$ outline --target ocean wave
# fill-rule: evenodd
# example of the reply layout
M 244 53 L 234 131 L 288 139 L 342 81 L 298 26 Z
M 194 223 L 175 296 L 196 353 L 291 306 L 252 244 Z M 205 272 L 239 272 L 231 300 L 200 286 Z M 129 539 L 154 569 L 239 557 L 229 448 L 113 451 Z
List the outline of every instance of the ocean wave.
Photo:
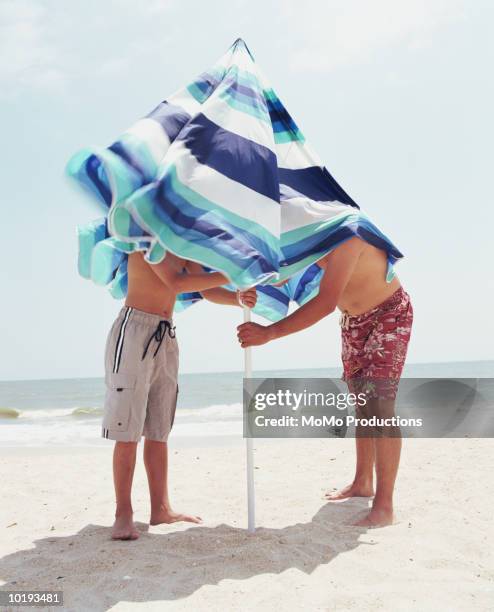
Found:
M 103 409 L 100 407 L 77 407 L 72 410 L 70 416 L 81 418 L 86 417 L 90 417 L 101 416 L 103 413 Z
M 97 406 L 75 406 L 77 407 L 63 408 L 32 409 L 30 410 L 15 411 L 22 420 L 38 421 L 47 420 L 57 420 L 71 417 L 80 418 L 88 418 L 101 416 L 103 412 L 102 408 Z
M 63 421 L 69 418 L 81 420 L 101 417 L 104 413 L 102 406 L 77 406 L 68 408 L 49 408 L 18 410 L 14 408 L 0 408 L 0 419 L 18 419 L 24 421 Z M 198 408 L 178 408 L 177 417 L 187 422 L 222 421 L 239 420 L 242 415 L 242 403 L 235 403 L 233 404 L 214 404 L 209 406 Z
M 102 410 L 97 408 L 87 414 L 87 409 L 83 407 L 69 409 L 58 409 L 55 413 L 66 415 L 53 417 L 54 410 L 44 410 L 45 417 L 41 418 L 26 418 L 30 412 L 32 417 L 35 411 L 23 411 L 20 418 L 1 421 L 2 437 L 1 446 L 17 447 L 24 446 L 107 446 L 108 441 L 101 438 L 100 417 L 94 417 L 95 412 Z M 173 437 L 179 439 L 213 439 L 227 437 L 242 437 L 242 430 L 241 405 L 237 405 L 211 406 L 208 415 L 208 408 L 204 409 L 187 410 L 185 415 L 177 414 L 173 430 Z M 48 413 L 52 418 L 46 418 Z M 82 416 L 79 408 L 83 409 Z
M 11 419 L 18 418 L 20 414 L 18 410 L 11 408 L 4 407 L 0 407 L 0 419 Z
M 177 411 L 177 418 L 198 421 L 211 420 L 238 420 L 242 415 L 242 403 L 235 403 L 233 404 L 216 404 L 200 408 L 179 408 Z

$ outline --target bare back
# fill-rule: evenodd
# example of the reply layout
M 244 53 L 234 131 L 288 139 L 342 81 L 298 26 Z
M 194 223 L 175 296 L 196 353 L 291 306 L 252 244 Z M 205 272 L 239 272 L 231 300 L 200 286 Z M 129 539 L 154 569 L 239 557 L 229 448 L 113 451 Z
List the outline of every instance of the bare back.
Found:
M 387 264 L 387 254 L 383 251 L 362 240 L 362 249 L 350 278 L 343 291 L 338 301 L 338 308 L 342 311 L 354 315 L 360 314 L 369 310 L 380 304 L 393 294 L 401 285 L 396 275 L 390 283 L 386 282 Z M 330 261 L 331 253 L 318 263 L 324 270 Z

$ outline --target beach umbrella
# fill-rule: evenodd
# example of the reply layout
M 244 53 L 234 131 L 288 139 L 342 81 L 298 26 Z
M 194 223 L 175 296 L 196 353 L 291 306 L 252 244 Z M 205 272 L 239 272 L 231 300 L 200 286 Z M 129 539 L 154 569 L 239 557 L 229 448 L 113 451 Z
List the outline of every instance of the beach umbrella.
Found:
M 259 297 L 254 312 L 274 321 L 285 316 L 291 302 L 304 303 L 317 293 L 321 272 L 315 262 L 354 235 L 386 251 L 388 260 L 388 281 L 393 277 L 393 265 L 403 256 L 335 180 L 312 150 L 256 63 L 245 43 L 239 38 L 215 65 L 156 106 L 147 116 L 137 121 L 108 147 L 90 147 L 77 152 L 67 164 L 67 173 L 95 196 L 101 205 L 103 217 L 79 228 L 79 271 L 81 275 L 109 288 L 114 297 L 123 298 L 127 290 L 127 255 L 139 249 L 152 264 L 161 261 L 168 251 L 201 264 L 207 269 L 222 271 L 231 282 L 225 287 L 232 290 L 257 286 Z M 247 474 L 249 507 L 249 530 L 254 530 L 254 505 L 252 440 L 247 439 Z M 200 293 L 194 292 L 178 296 L 178 311 L 202 299 Z M 249 348 L 244 352 L 246 378 L 252 375 L 251 352 Z M 273 286 L 288 279 L 288 283 L 280 287 Z M 245 321 L 251 314 L 244 311 Z

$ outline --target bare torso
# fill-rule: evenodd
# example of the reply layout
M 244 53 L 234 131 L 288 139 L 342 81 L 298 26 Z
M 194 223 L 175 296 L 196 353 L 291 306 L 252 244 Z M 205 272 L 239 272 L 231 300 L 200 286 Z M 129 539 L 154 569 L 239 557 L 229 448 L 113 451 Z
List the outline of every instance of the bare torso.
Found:
M 380 304 L 393 294 L 401 285 L 396 275 L 390 283 L 386 282 L 387 262 L 387 256 L 385 252 L 363 241 L 363 247 L 354 270 L 338 302 L 338 307 L 341 311 L 354 315 L 362 314 Z M 326 257 L 318 263 L 324 270 L 326 266 Z
M 157 314 L 171 320 L 173 312 L 176 298 L 176 293 L 167 285 L 163 283 L 153 271 L 150 264 L 145 261 L 143 254 L 138 252 L 130 254 L 128 260 L 128 292 L 125 305 L 148 313 Z M 166 258 L 166 264 L 172 267 L 176 272 L 180 272 L 183 268 L 185 261 L 169 253 Z
M 367 243 L 362 240 L 362 249 L 352 274 L 337 304 L 339 309 L 352 315 L 358 315 L 373 308 L 387 299 L 402 285 L 396 276 L 390 283 L 386 283 L 387 257 L 385 252 Z M 177 294 L 170 286 L 162 282 L 145 260 L 142 253 L 134 253 L 129 255 L 128 264 L 128 292 L 125 304 L 133 308 L 168 318 L 172 317 Z M 186 261 L 168 253 L 163 265 L 168 266 L 179 274 L 183 269 Z M 328 261 L 328 255 L 317 263 L 321 268 L 325 269 Z

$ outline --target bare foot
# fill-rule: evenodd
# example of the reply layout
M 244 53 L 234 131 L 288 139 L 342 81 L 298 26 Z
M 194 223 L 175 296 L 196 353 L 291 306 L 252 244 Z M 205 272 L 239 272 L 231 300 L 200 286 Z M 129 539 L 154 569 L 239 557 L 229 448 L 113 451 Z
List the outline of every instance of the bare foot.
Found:
M 112 529 L 111 538 L 114 540 L 135 540 L 139 538 L 139 533 L 134 523 L 132 514 L 125 514 L 123 515 L 116 516 L 114 524 Z
M 175 512 L 171 509 L 161 508 L 159 511 L 151 515 L 150 521 L 150 525 L 156 525 L 165 523 L 169 524 L 177 522 L 189 522 L 198 524 L 202 524 L 202 519 L 197 516 L 191 515 Z
M 354 526 L 371 527 L 380 527 L 387 526 L 393 524 L 393 508 L 372 508 L 368 514 L 357 522 L 353 523 Z
M 353 482 L 353 483 L 345 487 L 339 491 L 334 492 L 326 491 L 325 498 L 329 501 L 338 501 L 349 498 L 354 497 L 372 497 L 374 494 L 372 483 L 365 483 L 361 484 L 357 482 Z

